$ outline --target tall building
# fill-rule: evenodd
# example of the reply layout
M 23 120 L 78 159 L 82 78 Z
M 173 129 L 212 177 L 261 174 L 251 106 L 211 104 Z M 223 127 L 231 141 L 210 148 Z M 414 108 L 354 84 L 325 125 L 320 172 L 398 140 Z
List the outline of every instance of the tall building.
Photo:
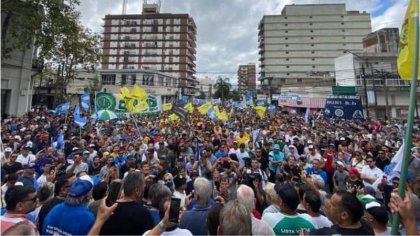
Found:
M 250 63 L 246 65 L 239 65 L 237 73 L 238 79 L 238 89 L 241 94 L 246 94 L 244 93 L 248 90 L 256 91 L 256 68 L 255 64 Z
M 345 53 L 346 51 L 359 52 L 363 51 L 362 39 L 371 31 L 371 22 L 369 13 L 356 11 L 346 11 L 345 4 L 309 4 L 307 5 L 286 5 L 280 15 L 265 15 L 259 23 L 259 47 L 261 74 L 260 80 L 265 84 L 270 84 L 274 92 L 278 92 L 279 88 L 292 86 L 299 87 L 329 86 L 334 80 L 334 58 Z
M 104 36 L 102 68 L 103 72 L 107 70 L 124 70 L 126 74 L 133 73 L 137 70 L 150 70 L 159 71 L 178 79 L 176 86 L 180 87 L 183 95 L 193 95 L 195 92 L 195 87 L 198 83 L 195 77 L 196 67 L 196 26 L 194 20 L 187 14 L 174 14 L 160 13 L 160 4 L 147 4 L 146 1 L 143 5 L 143 14 L 135 15 L 106 15 L 104 19 Z M 150 84 L 149 80 L 143 79 L 150 86 L 160 86 L 157 84 Z M 121 78 L 116 78 L 115 83 L 119 85 L 121 82 Z

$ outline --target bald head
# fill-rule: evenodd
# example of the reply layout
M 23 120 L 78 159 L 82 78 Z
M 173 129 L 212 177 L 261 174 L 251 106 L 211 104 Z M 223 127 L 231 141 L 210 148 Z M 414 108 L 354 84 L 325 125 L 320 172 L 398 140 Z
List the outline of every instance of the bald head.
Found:
M 248 211 L 252 212 L 254 210 L 255 206 L 255 195 L 253 189 L 246 185 L 240 185 L 238 189 L 237 190 L 237 197 L 238 201 L 246 207 Z

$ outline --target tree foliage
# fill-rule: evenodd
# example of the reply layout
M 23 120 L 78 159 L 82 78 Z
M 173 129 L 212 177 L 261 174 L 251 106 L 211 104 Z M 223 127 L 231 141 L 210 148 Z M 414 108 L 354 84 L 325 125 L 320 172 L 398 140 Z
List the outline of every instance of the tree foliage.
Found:
M 214 86 L 215 91 L 213 97 L 216 98 L 220 98 L 224 101 L 228 99 L 229 99 L 230 91 L 230 90 L 232 86 L 229 81 L 229 78 L 225 78 L 219 77 L 216 82 Z
M 27 50 L 33 45 L 37 52 L 37 56 L 40 61 L 58 64 L 58 70 L 55 70 L 55 81 L 54 85 L 56 98 L 56 103 L 66 99 L 66 87 L 71 80 L 74 79 L 76 65 L 81 66 L 89 71 L 94 71 L 100 60 L 101 38 L 99 35 L 82 26 L 79 21 L 80 13 L 76 10 L 76 6 L 79 5 L 79 0 L 28 0 L 24 1 L 8 0 L 2 0 L 2 58 L 7 58 L 13 50 Z

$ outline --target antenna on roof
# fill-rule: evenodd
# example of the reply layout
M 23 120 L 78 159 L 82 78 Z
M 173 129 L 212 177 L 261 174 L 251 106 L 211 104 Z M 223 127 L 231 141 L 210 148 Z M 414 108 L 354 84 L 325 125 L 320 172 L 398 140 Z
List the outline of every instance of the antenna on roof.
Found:
M 127 0 L 123 0 L 123 6 L 122 11 L 122 15 L 125 15 L 126 14 L 126 10 Z

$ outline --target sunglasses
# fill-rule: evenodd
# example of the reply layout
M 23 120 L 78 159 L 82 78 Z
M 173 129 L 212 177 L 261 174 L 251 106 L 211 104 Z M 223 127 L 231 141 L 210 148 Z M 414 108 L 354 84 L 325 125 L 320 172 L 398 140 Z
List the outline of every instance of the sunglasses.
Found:
M 171 182 L 172 180 L 170 179 L 166 179 L 163 181 L 167 182 Z

